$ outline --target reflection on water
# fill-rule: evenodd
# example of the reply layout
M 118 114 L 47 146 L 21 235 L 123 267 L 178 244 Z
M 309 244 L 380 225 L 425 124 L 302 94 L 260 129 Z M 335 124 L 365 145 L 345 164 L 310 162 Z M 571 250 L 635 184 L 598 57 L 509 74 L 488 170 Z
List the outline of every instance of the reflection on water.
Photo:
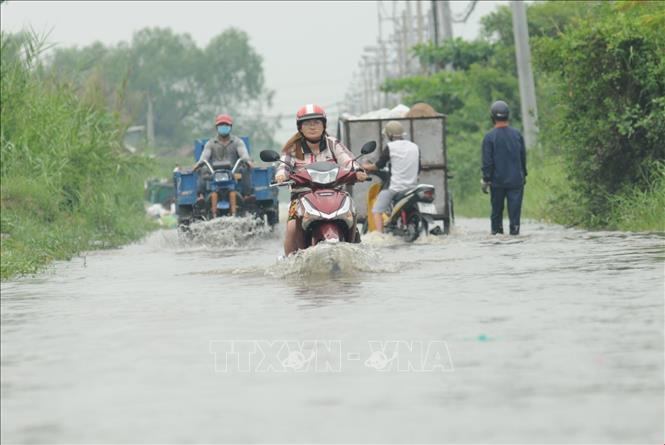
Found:
M 178 236 L 175 231 L 158 231 L 142 242 L 119 249 L 88 253 L 35 276 L 1 284 L 1 438 L 3 443 L 178 442 L 560 442 L 659 442 L 663 436 L 663 309 L 665 241 L 664 235 L 584 231 L 530 222 L 519 237 L 488 235 L 488 220 L 460 220 L 449 237 L 423 237 L 411 245 L 393 237 L 367 234 L 360 245 L 324 245 L 281 260 L 281 226 L 273 234 L 248 219 L 223 219 L 195 227 L 193 238 Z M 319 340 L 340 346 L 342 365 L 340 372 L 297 372 L 294 360 L 311 355 L 288 354 L 290 368 L 277 372 L 217 372 L 210 344 L 232 340 L 255 341 L 274 346 L 279 341 Z M 402 371 L 380 367 L 375 358 L 416 359 L 422 351 L 413 345 L 441 344 L 455 366 L 443 372 Z M 396 355 L 392 349 L 375 349 L 392 344 L 408 345 Z

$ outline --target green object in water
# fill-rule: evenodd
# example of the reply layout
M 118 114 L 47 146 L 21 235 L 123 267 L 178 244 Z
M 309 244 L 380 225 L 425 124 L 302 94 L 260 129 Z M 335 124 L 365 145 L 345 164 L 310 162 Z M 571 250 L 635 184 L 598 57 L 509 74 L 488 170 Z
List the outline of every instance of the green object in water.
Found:
M 483 342 L 489 341 L 489 337 L 485 334 L 480 334 L 479 336 L 478 334 L 477 340 Z
M 177 218 L 173 215 L 165 215 L 160 218 L 160 224 L 165 227 L 170 228 L 175 228 L 177 225 Z

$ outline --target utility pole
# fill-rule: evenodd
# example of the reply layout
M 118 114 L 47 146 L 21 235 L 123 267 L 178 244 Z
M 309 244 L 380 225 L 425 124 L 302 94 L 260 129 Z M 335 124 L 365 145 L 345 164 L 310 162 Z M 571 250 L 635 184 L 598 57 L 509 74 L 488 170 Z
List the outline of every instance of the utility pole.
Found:
M 450 4 L 448 0 L 439 1 L 440 6 L 439 11 L 441 16 L 440 18 L 440 22 L 442 30 L 442 40 L 451 40 L 453 37 L 452 20 L 452 16 L 450 8 Z
M 410 64 L 408 51 L 409 45 L 409 27 L 407 13 L 405 9 L 401 15 L 401 25 L 398 30 L 400 37 L 400 50 L 402 54 L 403 66 L 403 76 L 408 76 L 410 73 Z
M 515 1 L 511 1 L 513 26 L 518 76 L 521 105 L 522 121 L 524 129 L 525 145 L 527 149 L 534 147 L 537 142 L 537 135 L 538 131 L 537 122 L 537 111 L 534 80 L 532 70 L 529 42 L 526 11 L 525 4 L 521 1 Z
M 407 70 L 407 74 L 410 75 L 414 74 L 413 65 L 413 57 L 410 52 L 410 48 L 415 44 L 414 37 L 416 37 L 414 31 L 414 26 L 412 10 L 410 1 L 406 2 L 405 18 L 404 23 L 405 21 L 404 33 L 405 31 L 405 39 Z
M 417 26 L 417 34 L 418 44 L 424 44 L 424 24 L 423 17 L 422 4 L 421 0 L 417 0 L 416 3 Z
M 363 84 L 364 85 L 363 92 L 363 101 L 364 105 L 363 108 L 363 112 L 367 112 L 367 111 L 371 110 L 372 105 L 371 104 L 371 98 L 370 93 L 371 95 L 367 65 L 364 62 L 362 66 Z
M 431 7 L 433 23 L 433 44 L 438 47 L 440 38 L 439 36 L 440 32 L 439 19 L 437 0 L 431 0 Z
M 452 16 L 450 8 L 449 0 L 444 0 L 440 2 L 440 6 L 439 10 L 441 15 L 441 19 L 440 21 L 442 28 L 442 33 L 443 41 L 453 40 L 452 20 Z M 448 62 L 445 67 L 446 71 L 452 71 L 453 67 L 452 63 Z
M 147 94 L 147 104 L 146 127 L 146 134 L 148 147 L 154 148 L 155 144 L 154 120 L 154 116 L 153 103 L 152 98 L 149 92 Z

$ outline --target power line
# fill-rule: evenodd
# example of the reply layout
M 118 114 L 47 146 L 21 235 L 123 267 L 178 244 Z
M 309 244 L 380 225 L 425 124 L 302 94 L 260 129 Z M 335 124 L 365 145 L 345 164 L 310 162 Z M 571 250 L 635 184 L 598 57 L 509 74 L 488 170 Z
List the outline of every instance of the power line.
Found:
M 468 19 L 474 10 L 477 3 L 477 0 L 473 0 L 468 4 L 466 9 L 461 15 L 453 16 L 452 18 L 452 22 L 455 23 L 465 23 Z

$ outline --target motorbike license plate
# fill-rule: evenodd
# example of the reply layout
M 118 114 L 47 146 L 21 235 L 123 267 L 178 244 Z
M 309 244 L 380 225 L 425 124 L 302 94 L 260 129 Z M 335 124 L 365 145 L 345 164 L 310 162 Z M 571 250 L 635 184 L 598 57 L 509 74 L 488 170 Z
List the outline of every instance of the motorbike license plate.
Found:
M 418 209 L 420 213 L 429 214 L 437 214 L 436 208 L 434 204 L 432 203 L 428 203 L 418 202 Z

